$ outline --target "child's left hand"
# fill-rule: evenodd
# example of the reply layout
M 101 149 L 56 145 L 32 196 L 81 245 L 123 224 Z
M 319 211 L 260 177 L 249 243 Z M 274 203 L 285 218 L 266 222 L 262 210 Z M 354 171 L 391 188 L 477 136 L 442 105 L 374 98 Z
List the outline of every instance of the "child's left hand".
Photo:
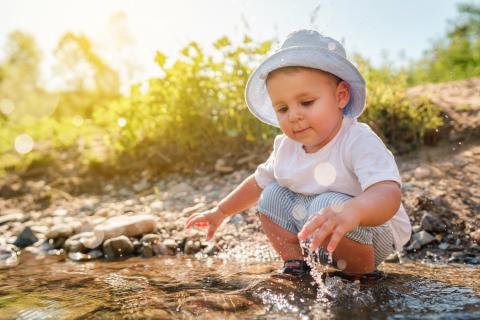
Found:
M 331 208 L 325 208 L 306 223 L 298 234 L 298 238 L 301 240 L 306 240 L 309 236 L 313 235 L 310 247 L 311 250 L 316 250 L 324 241 L 327 237 L 331 235 L 330 240 L 326 248 L 328 252 L 333 252 L 344 235 L 348 232 L 357 228 L 360 224 L 360 216 L 354 211 L 344 209 L 342 211 Z

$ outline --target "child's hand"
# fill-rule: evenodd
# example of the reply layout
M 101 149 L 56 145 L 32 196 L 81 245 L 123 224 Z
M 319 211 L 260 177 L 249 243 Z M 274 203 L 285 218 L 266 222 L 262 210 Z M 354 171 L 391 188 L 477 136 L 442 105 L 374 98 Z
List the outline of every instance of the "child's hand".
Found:
M 184 227 L 187 229 L 193 226 L 202 227 L 208 227 L 207 240 L 211 240 L 214 234 L 223 221 L 227 216 L 217 207 L 206 211 L 192 214 L 187 220 Z
M 298 234 L 298 238 L 301 240 L 306 240 L 311 235 L 313 235 L 310 247 L 311 250 L 316 250 L 324 241 L 327 237 L 331 235 L 330 240 L 326 248 L 328 252 L 333 252 L 344 235 L 348 232 L 358 227 L 360 223 L 360 218 L 354 211 L 341 211 L 330 208 L 325 208 L 306 223 Z

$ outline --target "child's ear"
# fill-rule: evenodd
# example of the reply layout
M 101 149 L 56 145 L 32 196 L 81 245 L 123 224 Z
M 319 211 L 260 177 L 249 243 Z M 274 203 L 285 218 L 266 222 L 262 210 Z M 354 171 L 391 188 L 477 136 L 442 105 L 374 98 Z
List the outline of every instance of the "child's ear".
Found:
M 344 109 L 347 104 L 350 98 L 350 87 L 347 82 L 343 81 L 341 81 L 337 86 L 337 102 L 340 109 Z

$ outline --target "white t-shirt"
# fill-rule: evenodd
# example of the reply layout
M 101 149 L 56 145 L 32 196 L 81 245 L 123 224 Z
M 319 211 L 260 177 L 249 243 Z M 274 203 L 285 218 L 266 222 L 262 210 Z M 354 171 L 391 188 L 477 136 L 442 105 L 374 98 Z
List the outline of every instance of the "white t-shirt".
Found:
M 381 181 L 391 180 L 401 184 L 401 178 L 394 157 L 381 140 L 371 129 L 368 125 L 359 122 L 355 119 L 344 117 L 341 128 L 334 138 L 326 145 L 314 153 L 305 153 L 301 143 L 295 141 L 282 134 L 275 138 L 273 150 L 266 162 L 258 166 L 255 173 L 256 182 L 262 188 L 275 182 L 297 193 L 312 195 L 332 191 L 340 192 L 354 196 L 358 196 L 371 185 Z M 396 250 L 400 250 L 409 239 L 411 234 L 411 223 L 402 204 L 398 211 L 388 222 L 392 229 L 394 237 Z

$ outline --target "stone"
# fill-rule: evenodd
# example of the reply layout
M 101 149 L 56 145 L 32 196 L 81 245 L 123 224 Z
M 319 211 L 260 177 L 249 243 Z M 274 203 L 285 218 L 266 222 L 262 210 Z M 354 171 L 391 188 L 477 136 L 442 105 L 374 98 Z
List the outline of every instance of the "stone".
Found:
M 385 259 L 385 262 L 390 263 L 398 263 L 400 262 L 400 258 L 398 253 L 396 252 L 395 252 L 391 254 Z
M 410 244 L 407 248 L 407 250 L 417 250 L 421 248 L 421 247 L 430 243 L 434 241 L 435 239 L 432 235 L 425 231 L 421 231 L 413 234 L 411 239 Z
M 447 227 L 445 223 L 439 218 L 429 213 L 424 213 L 424 214 L 421 219 L 421 225 L 422 229 L 428 232 L 445 232 Z
M 449 244 L 444 242 L 445 243 L 441 243 L 438 247 L 439 247 L 439 249 L 443 250 L 447 250 L 449 246 Z
M 22 213 L 18 212 L 19 213 L 13 213 L 2 216 L 0 216 L 0 226 L 4 224 L 10 223 L 13 222 L 22 222 L 25 217 L 26 216 Z
M 13 244 L 21 248 L 27 247 L 32 245 L 38 241 L 38 239 L 33 233 L 30 227 L 26 226 L 22 231 L 17 237 L 14 243 Z
M 195 254 L 201 250 L 201 245 L 200 241 L 198 241 L 188 240 L 185 244 L 184 253 L 190 255 L 191 255 Z
M 415 179 L 420 180 L 427 178 L 431 175 L 431 173 L 429 169 L 424 167 L 417 167 L 414 171 L 414 175 Z
M 11 245 L 6 245 L 1 247 L 0 248 L 0 269 L 3 269 L 13 267 L 19 264 L 19 261 L 17 253 Z
M 129 237 L 133 237 L 141 235 L 155 231 L 156 227 L 156 217 L 149 215 L 143 214 L 145 215 L 135 215 L 131 216 L 125 215 L 111 218 L 99 225 L 94 228 L 94 232 L 97 239 L 101 239 L 106 240 L 123 235 Z
M 103 239 L 97 238 L 94 232 L 82 232 L 71 237 L 67 239 L 64 246 L 66 251 L 79 252 L 84 252 L 90 249 L 95 249 L 101 246 Z
M 176 254 L 178 246 L 176 241 L 172 239 L 165 239 L 161 244 L 155 243 L 152 246 L 153 252 L 154 250 L 155 255 L 172 255 L 172 256 Z
M 150 243 L 145 243 L 147 242 L 143 243 L 142 250 L 141 255 L 142 253 L 142 257 L 147 258 L 149 258 L 153 256 L 154 254 L 154 252 L 152 248 L 152 244 Z
M 49 239 L 64 238 L 68 238 L 73 235 L 74 231 L 74 230 L 73 226 L 61 224 L 63 225 L 56 225 L 51 228 L 46 235 L 46 238 Z
M 107 259 L 115 259 L 125 257 L 131 255 L 134 251 L 134 247 L 132 243 L 128 237 L 124 235 L 106 240 L 103 244 L 103 250 L 104 254 Z
M 158 234 L 147 234 L 143 236 L 140 241 L 142 243 L 148 243 L 161 242 L 161 236 Z

